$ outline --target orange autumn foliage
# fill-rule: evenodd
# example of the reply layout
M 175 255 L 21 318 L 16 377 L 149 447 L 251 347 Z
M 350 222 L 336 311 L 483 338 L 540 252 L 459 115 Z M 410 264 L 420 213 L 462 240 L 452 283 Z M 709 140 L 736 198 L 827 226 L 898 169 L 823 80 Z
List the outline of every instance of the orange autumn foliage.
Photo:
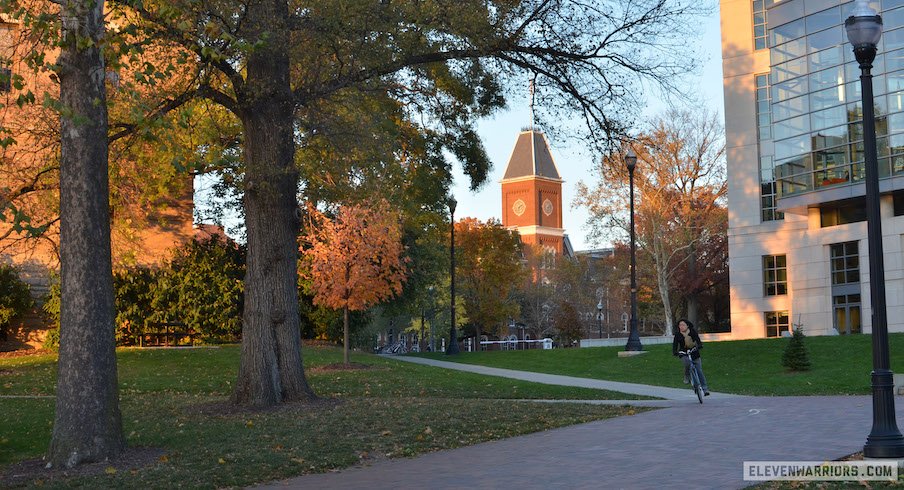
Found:
M 391 211 L 388 201 L 381 200 L 373 206 L 358 205 L 341 207 L 333 220 L 314 209 L 310 209 L 311 225 L 305 239 L 311 246 L 302 253 L 309 266 L 303 275 L 309 282 L 315 304 L 335 309 L 347 309 L 353 311 L 360 311 L 400 293 L 407 274 L 406 264 L 408 259 L 403 257 L 402 232 L 398 216 Z

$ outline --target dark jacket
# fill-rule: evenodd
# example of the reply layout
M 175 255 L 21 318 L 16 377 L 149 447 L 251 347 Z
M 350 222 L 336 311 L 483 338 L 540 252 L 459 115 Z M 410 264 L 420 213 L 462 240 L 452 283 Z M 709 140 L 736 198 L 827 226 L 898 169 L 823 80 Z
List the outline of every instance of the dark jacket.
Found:
M 678 357 L 678 351 L 686 351 L 684 334 L 681 333 L 676 326 L 676 331 L 673 342 L 673 355 Z M 702 342 L 695 328 L 689 326 L 688 330 L 688 334 L 690 337 L 697 345 L 697 350 L 692 353 L 692 359 L 698 359 L 700 355 L 699 351 L 702 350 Z

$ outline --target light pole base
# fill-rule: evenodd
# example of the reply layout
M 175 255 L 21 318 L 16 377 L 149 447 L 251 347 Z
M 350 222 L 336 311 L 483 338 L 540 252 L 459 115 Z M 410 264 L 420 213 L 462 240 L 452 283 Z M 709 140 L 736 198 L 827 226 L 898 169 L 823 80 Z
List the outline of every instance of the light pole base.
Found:
M 891 459 L 904 459 L 904 438 L 900 433 L 895 437 L 877 437 L 869 436 L 863 450 L 864 458 Z

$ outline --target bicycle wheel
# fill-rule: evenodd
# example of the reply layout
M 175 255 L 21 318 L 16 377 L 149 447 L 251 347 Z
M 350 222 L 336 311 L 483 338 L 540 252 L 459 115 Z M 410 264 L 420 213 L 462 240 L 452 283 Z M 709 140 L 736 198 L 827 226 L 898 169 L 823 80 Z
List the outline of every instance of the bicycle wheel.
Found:
M 700 404 L 704 403 L 703 402 L 704 394 L 703 388 L 700 381 L 696 366 L 692 363 L 691 369 L 692 379 L 693 384 L 692 385 L 696 394 Z

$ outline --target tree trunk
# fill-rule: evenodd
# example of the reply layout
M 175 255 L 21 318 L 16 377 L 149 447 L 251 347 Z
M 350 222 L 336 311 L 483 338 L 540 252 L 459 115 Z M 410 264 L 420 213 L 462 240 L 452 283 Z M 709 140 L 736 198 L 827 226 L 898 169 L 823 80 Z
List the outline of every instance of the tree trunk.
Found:
M 663 305 L 666 325 L 665 326 L 665 335 L 670 336 L 673 331 L 673 314 L 669 295 L 668 270 L 668 261 L 663 250 L 662 243 L 658 239 L 654 238 L 653 243 L 653 250 L 654 262 L 658 288 Z
M 349 310 L 347 305 L 343 308 L 344 314 L 343 342 L 343 360 L 345 365 L 349 365 L 349 344 L 350 340 L 349 331 Z
M 60 202 L 61 234 L 60 238 L 61 272 L 60 344 L 55 417 L 49 453 L 51 466 L 70 468 L 79 464 L 114 459 L 124 448 L 118 393 L 114 329 L 114 301 L 111 258 L 108 169 L 107 118 L 104 63 L 99 46 L 103 31 L 103 0 L 68 0 L 62 6 L 62 46 L 59 58 L 60 100 L 63 110 L 61 121 Z
M 284 401 L 315 398 L 305 376 L 302 361 L 297 290 L 298 231 L 297 174 L 294 162 L 294 108 L 289 79 L 287 4 L 283 1 L 267 0 L 249 3 L 246 19 L 250 39 L 263 41 L 248 56 L 245 90 L 240 101 L 239 114 L 244 130 L 245 189 L 244 202 L 248 244 L 241 362 L 232 402 L 243 405 L 271 406 Z
M 696 247 L 694 243 L 691 243 L 689 249 L 688 256 L 688 276 L 693 280 L 695 285 L 693 289 L 688 291 L 686 299 L 687 305 L 687 319 L 692 322 L 696 326 L 699 331 L 701 325 L 698 325 L 698 317 L 699 303 L 698 299 L 699 289 L 696 285 L 696 277 L 697 273 L 696 260 Z

